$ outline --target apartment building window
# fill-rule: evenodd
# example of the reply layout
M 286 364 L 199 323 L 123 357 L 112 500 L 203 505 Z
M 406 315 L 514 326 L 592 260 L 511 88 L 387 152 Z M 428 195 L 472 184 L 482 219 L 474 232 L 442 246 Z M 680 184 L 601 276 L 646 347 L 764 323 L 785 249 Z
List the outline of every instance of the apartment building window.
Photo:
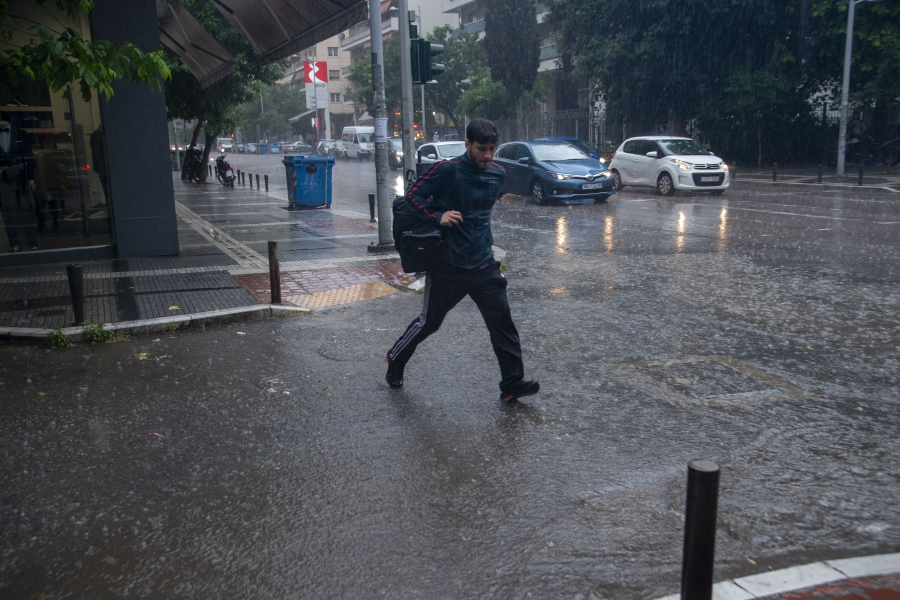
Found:
M 340 80 L 340 70 L 329 70 L 328 75 L 329 73 L 329 81 L 336 81 Z
M 341 94 L 339 93 L 331 93 L 330 96 L 330 102 L 333 103 L 340 103 L 341 101 Z
M 337 57 L 338 55 L 339 48 L 337 47 L 328 47 L 328 56 L 331 57 Z

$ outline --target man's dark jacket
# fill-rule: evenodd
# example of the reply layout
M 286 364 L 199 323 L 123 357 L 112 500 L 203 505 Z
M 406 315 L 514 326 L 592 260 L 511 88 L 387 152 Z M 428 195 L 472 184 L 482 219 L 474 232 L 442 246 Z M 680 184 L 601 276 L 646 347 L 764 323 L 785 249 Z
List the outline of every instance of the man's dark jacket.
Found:
M 506 176 L 505 169 L 493 162 L 483 171 L 474 166 L 465 155 L 436 164 L 417 181 L 406 196 L 416 215 L 424 221 L 439 224 L 444 211 L 457 210 L 462 214 L 462 223 L 449 227 L 441 227 L 442 236 L 441 257 L 444 262 L 456 268 L 470 269 L 479 266 L 492 257 L 491 212 Z

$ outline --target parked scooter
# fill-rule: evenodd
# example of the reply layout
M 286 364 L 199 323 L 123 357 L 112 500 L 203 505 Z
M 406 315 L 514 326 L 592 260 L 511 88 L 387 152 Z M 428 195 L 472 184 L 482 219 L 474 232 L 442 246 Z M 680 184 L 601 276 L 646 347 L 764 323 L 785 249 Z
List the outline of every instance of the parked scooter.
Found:
M 215 165 L 216 177 L 219 182 L 228 187 L 234 187 L 234 182 L 236 178 L 233 170 L 230 164 L 225 159 L 228 153 L 223 153 L 222 155 L 216 158 Z

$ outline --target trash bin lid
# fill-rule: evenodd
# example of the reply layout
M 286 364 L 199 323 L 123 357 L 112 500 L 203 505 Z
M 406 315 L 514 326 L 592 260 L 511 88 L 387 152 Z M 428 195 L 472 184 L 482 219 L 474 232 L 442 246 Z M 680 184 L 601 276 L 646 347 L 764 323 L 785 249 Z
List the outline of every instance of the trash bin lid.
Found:
M 293 161 L 295 165 L 299 164 L 318 163 L 325 163 L 333 165 L 335 161 L 333 157 L 304 156 L 294 156 Z

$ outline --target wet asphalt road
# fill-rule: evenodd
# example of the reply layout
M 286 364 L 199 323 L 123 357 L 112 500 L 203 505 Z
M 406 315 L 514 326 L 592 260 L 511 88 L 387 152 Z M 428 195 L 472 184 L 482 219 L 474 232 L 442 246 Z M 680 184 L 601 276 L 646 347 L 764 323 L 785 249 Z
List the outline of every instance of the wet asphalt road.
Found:
M 607 204 L 541 207 L 509 195 L 495 209 L 495 243 L 509 252 L 509 294 L 530 374 L 542 380 L 542 393 L 515 408 L 497 403 L 498 370 L 476 308 L 466 299 L 413 357 L 401 392 L 384 384 L 384 352 L 421 308 L 422 297 L 408 291 L 307 316 L 57 351 L 27 347 L 0 347 L 0 598 L 50 597 L 583 598 L 649 599 L 678 591 L 686 465 L 693 457 L 715 460 L 722 466 L 716 580 L 817 560 L 900 550 L 900 420 L 898 416 L 898 240 L 900 201 L 896 195 L 738 184 L 724 196 L 684 195 L 666 199 L 628 188 Z

